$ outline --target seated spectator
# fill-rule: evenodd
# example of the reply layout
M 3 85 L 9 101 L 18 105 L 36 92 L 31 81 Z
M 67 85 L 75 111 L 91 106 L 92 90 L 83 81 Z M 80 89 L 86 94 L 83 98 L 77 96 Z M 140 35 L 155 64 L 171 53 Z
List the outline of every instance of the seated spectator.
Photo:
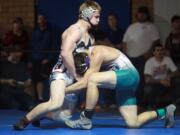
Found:
M 32 85 L 30 76 L 27 67 L 24 62 L 21 62 L 22 54 L 19 50 L 15 50 L 9 53 L 8 59 L 0 61 L 1 65 L 0 82 L 1 87 L 0 92 L 0 106 L 2 106 L 6 108 L 14 108 L 28 111 L 28 110 L 32 109 L 35 105 L 35 102 L 32 96 L 28 95 L 25 91 L 28 89 L 31 90 L 30 88 Z M 20 48 L 16 46 L 16 49 L 18 49 Z
M 27 33 L 24 27 L 24 24 L 22 18 L 18 17 L 17 17 L 13 20 L 12 25 L 12 29 L 4 34 L 3 37 L 2 41 L 3 47 L 7 48 L 12 46 L 14 45 L 18 45 L 21 49 L 25 49 L 24 50 L 28 48 L 29 40 L 28 34 Z M 22 54 L 26 56 L 23 56 L 23 60 L 26 60 L 27 58 L 28 57 L 24 54 Z
M 44 51 L 50 51 L 52 47 L 51 35 L 51 31 L 47 24 L 47 21 L 44 15 L 40 14 L 39 13 L 37 20 L 38 27 L 35 29 L 32 35 L 32 39 L 31 41 L 30 48 L 32 51 L 31 55 L 30 56 L 28 66 L 30 70 L 31 68 L 32 74 L 32 79 L 34 82 L 35 87 L 37 96 L 37 98 L 40 102 L 44 100 L 43 97 L 43 92 L 45 84 L 44 83 L 46 79 L 48 79 L 50 71 L 51 70 L 49 66 L 50 64 L 51 55 Z
M 161 101 L 164 94 L 166 93 L 170 94 L 169 97 L 170 98 L 171 98 L 172 92 L 171 85 L 172 75 L 177 73 L 177 68 L 173 62 L 170 57 L 164 56 L 164 52 L 163 48 L 161 44 L 157 44 L 153 46 L 153 57 L 150 58 L 146 61 L 145 66 L 144 72 L 145 78 L 144 97 L 146 105 L 146 106 L 149 105 L 149 107 L 159 107 L 158 105 L 162 106 L 163 105 Z M 170 100 L 169 102 L 171 102 Z

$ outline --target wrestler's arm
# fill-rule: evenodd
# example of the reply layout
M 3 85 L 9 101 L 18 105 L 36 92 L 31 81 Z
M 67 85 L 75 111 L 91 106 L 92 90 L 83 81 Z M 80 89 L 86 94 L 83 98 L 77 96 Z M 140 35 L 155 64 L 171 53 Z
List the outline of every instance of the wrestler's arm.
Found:
M 79 40 L 81 36 L 81 34 L 79 30 L 80 29 L 75 28 L 71 28 L 68 32 L 64 37 L 62 35 L 62 41 L 61 54 L 63 61 L 63 62 L 65 66 L 72 76 L 76 78 L 76 72 L 74 64 L 74 61 L 73 54 L 72 54 L 75 47 L 75 45 Z
M 96 52 L 94 53 L 93 53 L 90 59 L 91 63 L 90 61 L 90 66 L 89 68 L 84 75 L 82 79 L 75 83 L 71 85 L 66 88 L 66 93 L 70 93 L 75 91 L 83 89 L 87 87 L 88 79 L 92 73 L 98 72 L 100 69 L 101 65 L 103 61 L 103 60 L 99 53 L 96 53 L 97 52 L 95 51 L 92 52 Z

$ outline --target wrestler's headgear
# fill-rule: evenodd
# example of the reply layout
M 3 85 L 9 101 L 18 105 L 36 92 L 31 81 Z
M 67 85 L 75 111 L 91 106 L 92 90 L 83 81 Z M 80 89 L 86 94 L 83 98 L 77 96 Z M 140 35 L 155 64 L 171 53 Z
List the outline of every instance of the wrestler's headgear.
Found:
M 91 0 L 87 0 L 80 6 L 79 11 L 79 16 L 80 18 L 89 22 L 90 22 L 90 18 L 91 19 L 93 15 L 96 11 L 101 12 L 101 8 L 99 4 L 95 1 Z
M 87 70 L 88 69 L 90 64 L 90 60 L 88 54 L 84 52 L 82 52 L 74 54 L 74 58 L 76 71 L 79 75 L 83 75 Z
M 92 17 L 94 12 L 99 11 L 97 10 L 96 10 L 91 7 L 89 7 L 85 8 L 85 9 L 81 11 L 80 16 L 81 18 L 87 21 L 89 21 Z

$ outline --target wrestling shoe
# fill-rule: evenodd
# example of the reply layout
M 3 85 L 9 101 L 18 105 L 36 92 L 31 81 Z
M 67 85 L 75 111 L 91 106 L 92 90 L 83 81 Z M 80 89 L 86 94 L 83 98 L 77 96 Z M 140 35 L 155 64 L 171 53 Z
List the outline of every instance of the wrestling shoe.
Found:
M 165 127 L 168 128 L 172 128 L 175 124 L 174 114 L 176 109 L 176 106 L 172 104 L 171 104 L 167 106 L 166 109 L 165 123 Z
M 64 122 L 71 119 L 72 117 L 72 115 L 66 115 L 63 111 L 62 113 L 61 111 L 59 120 L 63 122 Z
M 85 117 L 84 113 L 83 111 L 80 115 L 80 119 L 76 120 L 69 120 L 65 121 L 65 124 L 69 127 L 73 129 L 82 129 L 87 130 L 92 128 L 92 121 L 89 119 Z

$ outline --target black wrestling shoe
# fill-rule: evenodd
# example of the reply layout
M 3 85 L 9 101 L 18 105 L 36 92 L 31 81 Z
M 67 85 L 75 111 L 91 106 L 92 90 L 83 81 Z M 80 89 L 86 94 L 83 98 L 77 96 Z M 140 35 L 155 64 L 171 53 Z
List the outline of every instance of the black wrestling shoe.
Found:
M 24 118 L 20 119 L 17 123 L 13 124 L 14 131 L 15 130 L 19 130 L 20 131 L 24 129 L 26 127 L 27 127 L 30 122 L 25 116 Z
M 176 106 L 172 104 L 171 104 L 167 106 L 166 109 L 165 123 L 165 127 L 167 128 L 171 128 L 174 127 L 175 123 L 174 115 L 176 108 Z

